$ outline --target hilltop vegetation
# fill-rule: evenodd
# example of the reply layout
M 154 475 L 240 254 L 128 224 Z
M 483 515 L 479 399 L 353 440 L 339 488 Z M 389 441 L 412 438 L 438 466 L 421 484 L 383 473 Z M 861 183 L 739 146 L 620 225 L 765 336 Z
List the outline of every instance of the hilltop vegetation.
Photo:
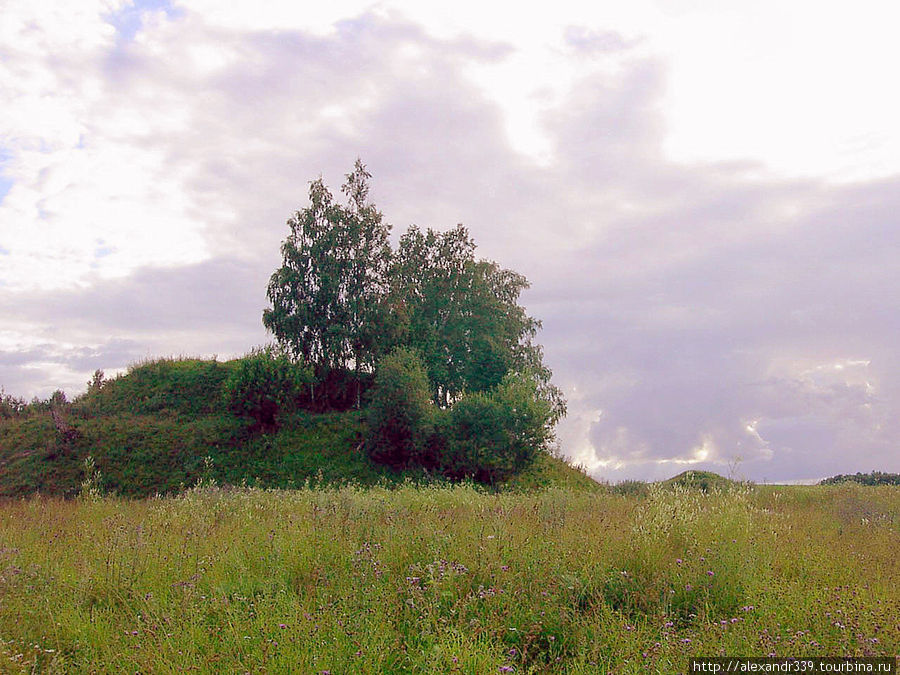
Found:
M 475 256 L 475 244 L 462 224 L 447 232 L 409 228 L 394 251 L 388 242 L 390 227 L 368 197 L 370 175 L 359 160 L 341 188 L 347 203 L 339 205 L 321 178 L 310 183 L 309 205 L 288 219 L 289 234 L 282 244 L 282 265 L 272 274 L 266 293 L 271 304 L 261 318 L 276 342 L 228 363 L 187 359 L 152 361 L 130 369 L 127 375 L 108 382 L 98 370 L 85 395 L 70 403 L 63 392 L 29 405 L 7 396 L 0 403 L 0 494 L 73 494 L 79 471 L 99 471 L 109 488 L 127 496 L 171 492 L 204 477 L 231 484 L 246 482 L 285 487 L 316 477 L 369 484 L 413 476 L 501 485 L 548 467 L 555 423 L 565 414 L 565 401 L 534 339 L 540 325 L 517 301 L 528 283 L 524 276 Z M 90 457 L 93 469 L 79 468 Z
M 226 362 L 194 359 L 160 359 L 132 366 L 126 374 L 109 380 L 97 375 L 86 392 L 69 402 L 61 391 L 46 400 L 29 403 L 7 396 L 0 407 L 0 496 L 17 496 L 35 493 L 74 496 L 91 472 L 99 472 L 101 490 L 129 497 L 173 493 L 204 480 L 235 486 L 243 484 L 277 488 L 301 487 L 306 481 L 334 484 L 354 482 L 360 485 L 395 484 L 408 479 L 431 481 L 436 476 L 419 469 L 396 469 L 373 462 L 363 448 L 367 432 L 366 411 L 348 410 L 317 413 L 303 408 L 303 397 L 280 411 L 275 427 L 261 427 L 255 417 L 235 413 L 226 385 L 244 368 L 251 356 Z M 512 485 L 571 484 L 589 488 L 595 482 L 544 452 L 532 466 L 503 484 Z M 93 468 L 86 471 L 85 459 L 93 459 Z
M 319 405 L 335 372 L 352 381 L 356 409 L 363 407 L 364 389 L 372 383 L 368 417 L 370 432 L 364 444 L 371 459 L 396 469 L 423 469 L 456 479 L 466 477 L 487 483 L 505 480 L 525 469 L 552 442 L 554 426 L 567 409 L 561 391 L 554 386 L 535 337 L 540 325 L 518 302 L 528 283 L 524 276 L 475 255 L 476 245 L 462 224 L 444 233 L 410 227 L 393 249 L 388 241 L 391 227 L 369 199 L 369 173 L 359 159 L 341 189 L 347 203 L 339 204 L 321 178 L 310 183 L 309 205 L 288 219 L 289 234 L 282 243 L 282 265 L 272 275 L 266 292 L 271 305 L 263 313 L 263 324 L 271 331 L 282 353 L 304 369 L 311 406 Z
M 709 492 L 714 490 L 723 491 L 736 486 L 737 482 L 710 471 L 694 470 L 687 470 L 664 482 L 664 485 L 698 489 L 704 492 Z

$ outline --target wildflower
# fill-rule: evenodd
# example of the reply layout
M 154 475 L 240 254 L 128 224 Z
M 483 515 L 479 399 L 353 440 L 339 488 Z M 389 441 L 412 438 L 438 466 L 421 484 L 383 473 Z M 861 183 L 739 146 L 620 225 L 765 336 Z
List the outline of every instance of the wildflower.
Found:
M 283 623 L 280 623 L 279 626 L 280 629 L 286 629 L 287 627 L 287 625 Z
M 676 564 L 680 565 L 683 564 L 683 560 L 681 558 L 677 558 L 676 560 Z
M 711 577 L 714 576 L 714 572 L 710 570 L 708 570 L 707 573 L 707 575 Z
M 504 572 L 509 570 L 509 566 L 507 565 L 502 565 L 501 568 L 502 572 L 503 570 Z
M 500 672 L 513 672 L 513 670 L 514 670 L 512 666 L 500 666 L 499 669 Z

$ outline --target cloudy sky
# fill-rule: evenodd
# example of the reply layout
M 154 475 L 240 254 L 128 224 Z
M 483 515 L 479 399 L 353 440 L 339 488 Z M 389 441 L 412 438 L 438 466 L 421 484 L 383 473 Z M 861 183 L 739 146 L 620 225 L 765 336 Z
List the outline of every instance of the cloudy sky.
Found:
M 662 478 L 693 467 L 760 481 L 800 480 L 873 469 L 900 471 L 900 99 L 896 82 L 900 9 L 893 0 L 826 1 L 647 0 L 521 4 L 336 1 L 329 3 L 253 0 L 0 0 L 0 385 L 9 395 L 45 396 L 57 388 L 80 394 L 95 368 L 112 374 L 144 358 L 168 355 L 233 357 L 268 339 L 261 324 L 267 278 L 280 263 L 279 248 L 290 213 L 306 205 L 307 182 L 320 175 L 336 189 L 359 156 L 373 173 L 373 198 L 398 234 L 412 224 L 442 229 L 465 223 L 485 256 L 526 275 L 532 284 L 523 302 L 545 324 L 540 340 L 571 410 L 558 432 L 562 451 L 601 479 Z

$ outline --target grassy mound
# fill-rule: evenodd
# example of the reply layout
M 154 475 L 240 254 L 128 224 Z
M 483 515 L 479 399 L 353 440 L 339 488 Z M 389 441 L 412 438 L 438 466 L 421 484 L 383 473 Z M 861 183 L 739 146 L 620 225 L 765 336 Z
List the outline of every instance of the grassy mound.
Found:
M 725 490 L 738 486 L 737 482 L 710 471 L 689 470 L 681 473 L 668 480 L 663 482 L 664 486 L 677 486 L 687 488 L 697 489 L 705 492 L 709 492 L 713 490 Z
M 98 472 L 100 490 L 131 497 L 171 493 L 205 480 L 223 484 L 283 488 L 297 487 L 308 481 L 330 483 L 354 482 L 363 485 L 430 479 L 420 472 L 400 472 L 375 464 L 366 455 L 361 444 L 366 431 L 365 414 L 356 411 L 314 414 L 302 410 L 287 418 L 276 432 L 260 433 L 251 420 L 237 417 L 226 409 L 223 396 L 224 383 L 240 362 L 190 359 L 160 359 L 137 364 L 125 374 L 93 387 L 70 403 L 58 400 L 28 404 L 23 410 L 0 417 L 0 496 L 21 496 L 36 493 L 65 496 L 76 495 L 90 472 Z M 527 471 L 510 481 L 510 488 L 523 489 L 561 484 L 594 488 L 596 483 L 555 457 L 543 456 Z M 92 458 L 94 469 L 86 469 L 87 458 Z

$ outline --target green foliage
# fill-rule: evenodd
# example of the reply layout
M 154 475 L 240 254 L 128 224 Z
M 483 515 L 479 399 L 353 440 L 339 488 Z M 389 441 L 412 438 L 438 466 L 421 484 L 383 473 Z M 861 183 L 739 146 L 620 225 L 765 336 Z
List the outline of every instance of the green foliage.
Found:
M 150 414 L 203 415 L 225 412 L 220 388 L 234 366 L 234 362 L 222 363 L 216 360 L 161 358 L 147 361 L 131 366 L 126 374 L 112 379 L 104 379 L 99 387 L 89 387 L 87 392 L 73 401 L 73 410 L 83 415 Z
M 431 384 L 435 402 L 446 407 L 464 391 L 486 391 L 498 385 L 504 376 L 516 363 L 521 343 L 534 335 L 538 325 L 517 303 L 518 294 L 529 285 L 524 277 L 486 261 L 478 261 L 475 256 L 475 244 L 464 227 L 460 225 L 444 233 L 429 229 L 424 233 L 413 226 L 402 236 L 393 259 L 390 306 L 397 309 L 404 321 L 405 342 L 421 350 Z
M 425 451 L 429 437 L 429 425 L 432 415 L 428 377 L 418 354 L 408 349 L 398 348 L 379 362 L 368 410 L 369 433 L 366 445 L 369 456 L 376 462 L 398 468 L 425 464 Z
M 271 276 L 267 293 L 272 306 L 263 313 L 263 325 L 296 357 L 313 366 L 318 378 L 322 378 L 330 371 L 346 368 L 351 361 L 357 374 L 373 369 L 378 353 L 379 336 L 383 334 L 381 301 L 385 294 L 386 272 L 390 250 L 387 239 L 390 229 L 374 206 L 368 202 L 368 181 L 370 175 L 358 159 L 342 190 L 348 198 L 347 206 L 337 205 L 321 178 L 311 183 L 309 192 L 310 206 L 294 215 L 288 222 L 290 233 L 282 244 L 283 265 Z M 361 393 L 358 387 L 357 403 Z
M 414 463 L 401 470 L 373 462 L 363 448 L 368 432 L 365 412 L 313 414 L 305 409 L 281 415 L 282 427 L 259 434 L 251 418 L 237 417 L 225 407 L 225 381 L 242 366 L 242 359 L 224 362 L 189 359 L 160 359 L 133 366 L 127 373 L 110 380 L 67 403 L 52 409 L 48 400 L 27 405 L 17 400 L 9 416 L 0 416 L 0 497 L 18 497 L 36 493 L 75 497 L 95 471 L 102 476 L 102 490 L 119 496 L 140 497 L 174 493 L 203 479 L 205 470 L 220 485 L 246 484 L 286 488 L 319 479 L 330 484 L 355 481 L 363 485 L 439 479 L 441 470 L 436 457 L 445 450 L 450 412 L 431 405 L 426 384 L 424 398 L 429 411 L 424 429 L 428 436 Z M 517 489 L 566 484 L 586 488 L 597 485 L 561 461 L 545 454 L 510 486 Z M 85 472 L 86 457 L 91 456 L 95 470 Z M 205 469 L 205 458 L 211 458 L 212 469 Z
M 293 361 L 288 354 L 270 346 L 254 350 L 239 361 L 223 384 L 223 394 L 226 406 L 235 415 L 251 418 L 258 429 L 276 429 L 280 416 L 294 411 L 305 386 L 312 382 L 312 373 L 308 367 Z
M 471 477 L 480 482 L 491 483 L 506 479 L 527 467 L 547 446 L 551 438 L 551 410 L 549 404 L 538 397 L 535 383 L 529 378 L 508 375 L 493 391 L 469 394 L 456 402 L 450 410 L 446 456 L 441 459 L 446 471 L 452 477 Z
M 697 489 L 705 492 L 709 492 L 715 490 L 726 490 L 740 485 L 738 482 L 731 480 L 713 472 L 696 470 L 689 470 L 681 473 L 665 482 L 664 484 L 668 486 L 676 486 Z
M 352 368 L 356 375 L 358 404 L 361 399 L 363 374 L 372 371 L 377 360 L 398 346 L 419 352 L 429 379 L 433 401 L 445 409 L 466 392 L 486 392 L 498 387 L 508 373 L 529 373 L 537 382 L 541 398 L 550 403 L 554 422 L 566 413 L 562 392 L 550 383 L 551 371 L 544 365 L 541 347 L 533 342 L 541 323 L 528 315 L 518 301 L 521 292 L 529 286 L 524 276 L 475 256 L 475 244 L 462 224 L 444 233 L 412 227 L 402 236 L 395 252 L 388 245 L 389 226 L 368 199 L 370 175 L 358 160 L 342 189 L 349 199 L 346 206 L 338 205 L 321 179 L 312 182 L 309 194 L 310 205 L 289 220 L 290 234 L 282 244 L 283 264 L 271 277 L 267 295 L 273 306 L 263 312 L 263 322 L 279 343 L 313 366 L 320 384 L 330 372 Z
M 628 497 L 646 497 L 649 493 L 650 484 L 643 481 L 635 480 L 626 480 L 615 484 L 610 488 L 613 493 L 619 494 Z
M 565 414 L 565 401 L 543 362 L 542 350 L 533 340 L 541 323 L 527 314 L 517 300 L 528 284 L 526 277 L 475 256 L 475 244 L 462 224 L 444 233 L 410 227 L 393 252 L 388 243 L 389 226 L 368 199 L 370 175 L 359 160 L 341 188 L 348 200 L 346 206 L 338 205 L 321 178 L 310 183 L 309 206 L 289 219 L 290 234 L 282 244 L 283 264 L 271 277 L 267 294 L 272 306 L 263 312 L 263 323 L 283 347 L 314 368 L 316 382 L 304 407 L 313 410 L 335 409 L 334 402 L 346 400 L 341 374 L 354 371 L 356 406 L 360 407 L 365 381 L 378 362 L 368 416 L 370 428 L 366 444 L 369 457 L 386 466 L 438 469 L 455 478 L 470 476 L 487 483 L 506 478 L 526 467 L 547 444 L 554 424 Z M 241 393 L 228 403 L 234 411 L 253 398 L 254 416 L 261 426 L 271 425 L 278 404 L 270 397 L 254 398 Z
M 528 377 L 507 375 L 500 384 L 488 392 L 476 392 L 462 397 L 448 410 L 437 407 L 431 400 L 428 377 L 419 354 L 408 349 L 398 348 L 379 363 L 368 411 L 369 430 L 366 447 L 373 461 L 395 467 L 419 467 L 440 472 L 453 479 L 471 478 L 479 482 L 493 484 L 507 479 L 529 466 L 547 447 L 552 437 L 552 410 L 550 404 L 539 397 L 535 381 Z
M 819 485 L 837 485 L 842 483 L 851 482 L 858 483 L 864 485 L 900 485 L 900 474 L 877 471 L 873 471 L 866 474 L 859 472 L 852 475 L 845 475 L 841 474 L 821 480 Z

